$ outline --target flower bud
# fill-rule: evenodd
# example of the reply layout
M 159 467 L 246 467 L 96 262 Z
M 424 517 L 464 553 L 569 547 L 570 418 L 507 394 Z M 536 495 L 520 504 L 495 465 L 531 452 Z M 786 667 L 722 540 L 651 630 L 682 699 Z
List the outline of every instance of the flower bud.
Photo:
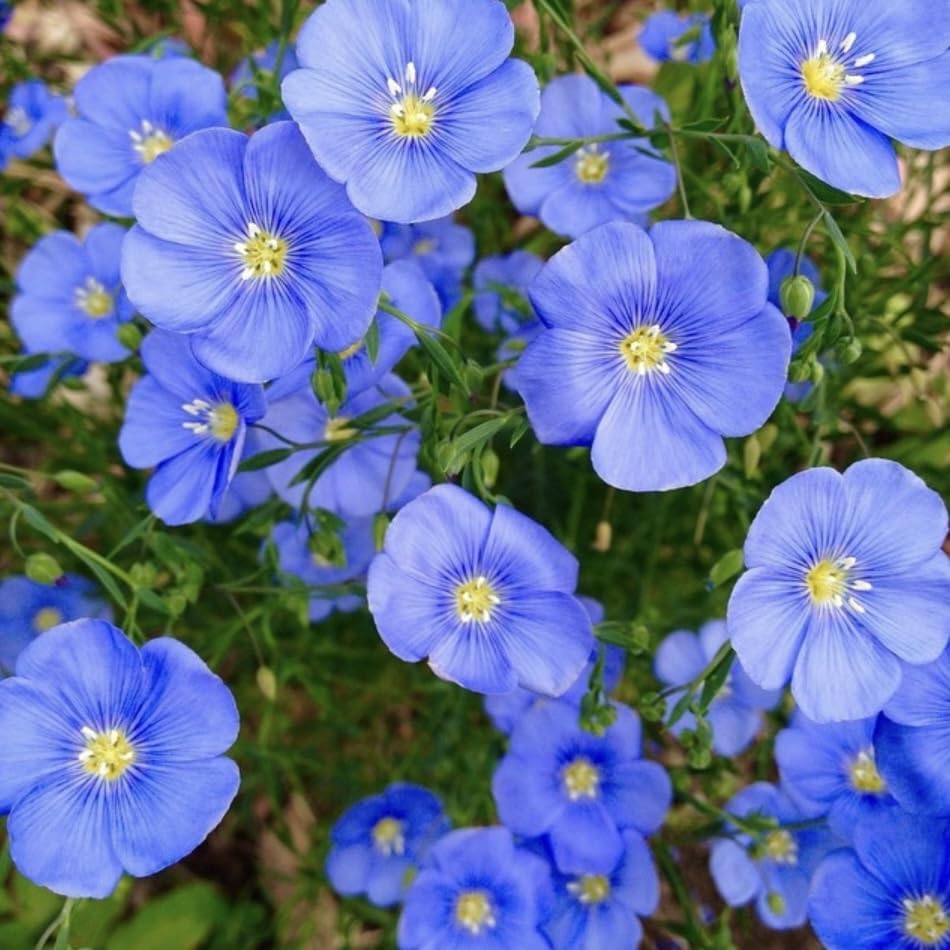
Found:
M 26 561 L 25 568 L 26 576 L 37 583 L 48 585 L 54 584 L 64 573 L 57 561 L 51 556 L 45 553 L 40 552 L 29 556 Z
M 806 318 L 812 311 L 815 295 L 815 288 L 812 282 L 802 274 L 785 278 L 781 286 L 780 293 L 780 300 L 783 311 L 786 316 L 801 320 Z
M 83 494 L 91 492 L 96 490 L 98 486 L 97 482 L 89 476 L 80 472 L 68 469 L 59 471 L 52 476 L 53 481 L 58 485 L 68 491 Z
M 131 351 L 137 351 L 142 341 L 142 333 L 138 326 L 132 322 L 121 324 L 117 329 L 116 335 L 120 343 Z
M 843 364 L 848 365 L 855 363 L 860 357 L 863 351 L 861 342 L 857 338 L 853 338 L 842 345 L 836 346 L 836 354 Z

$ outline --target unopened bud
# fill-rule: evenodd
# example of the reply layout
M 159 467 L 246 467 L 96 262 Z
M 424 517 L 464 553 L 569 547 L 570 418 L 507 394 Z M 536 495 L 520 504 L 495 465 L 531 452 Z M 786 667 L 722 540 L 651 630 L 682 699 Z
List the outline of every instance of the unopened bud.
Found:
M 115 333 L 120 343 L 128 349 L 132 351 L 137 351 L 142 341 L 142 333 L 138 326 L 131 322 L 120 325 Z
M 815 286 L 806 276 L 800 274 L 786 278 L 781 285 L 780 294 L 780 300 L 783 312 L 786 316 L 801 320 L 805 319 L 812 312 L 815 296 Z
M 857 338 L 853 338 L 842 346 L 836 347 L 836 354 L 843 364 L 849 365 L 854 363 L 862 356 L 863 348 L 861 343 Z
M 25 575 L 35 582 L 46 585 L 53 585 L 63 574 L 63 570 L 53 557 L 45 553 L 40 552 L 29 556 L 26 561 L 25 568 Z

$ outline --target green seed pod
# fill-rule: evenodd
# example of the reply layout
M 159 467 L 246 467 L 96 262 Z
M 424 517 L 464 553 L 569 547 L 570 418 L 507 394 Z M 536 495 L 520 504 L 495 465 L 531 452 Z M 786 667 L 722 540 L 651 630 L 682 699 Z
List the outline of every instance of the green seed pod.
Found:
M 815 295 L 815 288 L 812 282 L 803 275 L 799 275 L 786 278 L 781 285 L 780 298 L 782 309 L 786 316 L 801 320 L 805 319 L 812 311 Z
M 137 351 L 142 341 L 142 332 L 132 321 L 119 326 L 116 332 L 116 335 L 120 343 L 131 351 Z
M 37 583 L 48 585 L 54 584 L 64 573 L 57 561 L 51 556 L 45 553 L 40 552 L 29 556 L 26 561 L 25 568 L 26 576 Z
M 97 482 L 89 476 L 73 470 L 62 470 L 51 477 L 55 483 L 68 491 L 74 492 L 78 494 L 85 494 L 96 490 L 98 486 Z

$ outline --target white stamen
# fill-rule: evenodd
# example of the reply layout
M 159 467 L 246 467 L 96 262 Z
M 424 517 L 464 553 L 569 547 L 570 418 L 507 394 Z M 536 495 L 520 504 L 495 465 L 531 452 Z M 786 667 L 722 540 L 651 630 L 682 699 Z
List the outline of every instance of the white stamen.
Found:
M 817 55 L 826 55 L 828 52 L 828 45 L 826 40 L 820 39 L 817 46 Z
M 428 102 L 432 100 L 435 96 L 437 92 L 437 88 L 431 85 L 422 98 L 422 102 Z
M 387 87 L 390 93 L 394 97 L 401 94 L 402 90 L 401 86 L 392 78 L 390 76 L 387 80 Z
M 841 49 L 846 53 L 850 51 L 854 44 L 857 38 L 857 34 L 853 31 L 849 33 L 841 44 Z
M 406 64 L 405 74 L 407 82 L 411 85 L 415 85 L 417 77 L 415 63 L 411 61 Z
M 204 399 L 196 398 L 191 403 L 182 404 L 181 408 L 190 415 L 197 416 L 208 412 L 212 409 L 212 405 Z
M 846 75 L 844 80 L 846 85 L 851 86 L 857 86 L 863 83 L 865 80 L 863 76 L 850 74 Z
M 92 740 L 97 737 L 97 733 L 92 728 L 87 726 L 83 726 L 80 730 L 81 734 L 88 740 Z

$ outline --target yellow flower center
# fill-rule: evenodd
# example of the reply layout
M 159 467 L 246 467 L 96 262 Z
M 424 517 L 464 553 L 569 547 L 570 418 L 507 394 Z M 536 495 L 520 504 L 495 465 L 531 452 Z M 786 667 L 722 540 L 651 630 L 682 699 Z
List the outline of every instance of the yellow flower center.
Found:
M 86 725 L 81 732 L 86 741 L 85 748 L 79 753 L 78 758 L 86 772 L 108 781 L 114 781 L 122 776 L 135 760 L 135 751 L 124 732 L 114 729 L 97 732 Z
M 391 77 L 387 79 L 387 89 L 392 99 L 388 114 L 393 130 L 398 136 L 406 138 L 416 138 L 423 137 L 429 133 L 434 123 L 436 109 L 433 101 L 437 93 L 436 87 L 431 87 L 421 95 L 417 89 L 417 71 L 414 63 L 410 61 L 406 66 L 402 85 Z
M 824 558 L 815 563 L 805 574 L 805 586 L 813 603 L 820 607 L 831 607 L 840 608 L 846 605 L 858 613 L 864 613 L 865 609 L 856 595 L 872 590 L 873 586 L 870 582 L 852 577 L 857 561 L 854 557 L 846 556 L 834 559 Z
M 75 299 L 78 307 L 91 319 L 100 319 L 112 314 L 114 307 L 114 298 L 96 278 L 88 277 L 83 285 L 75 290 Z
M 762 844 L 762 856 L 778 863 L 793 866 L 797 864 L 798 856 L 798 846 L 792 834 L 786 830 L 779 829 L 769 832 L 765 837 Z
M 609 897 L 611 890 L 609 879 L 605 875 L 585 874 L 567 884 L 567 890 L 576 897 L 581 904 L 600 904 Z
M 458 924 L 473 935 L 478 936 L 486 929 L 494 928 L 497 923 L 489 897 L 485 892 L 476 890 L 462 892 L 457 899 L 455 907 L 455 918 Z
M 374 846 L 378 852 L 385 856 L 402 855 L 405 849 L 405 840 L 403 830 L 403 823 L 391 817 L 385 817 L 376 822 L 371 832 Z
M 244 265 L 241 275 L 241 280 L 258 279 L 268 279 L 279 276 L 285 271 L 288 248 L 287 240 L 262 230 L 257 224 L 250 222 L 247 226 L 247 238 L 233 245 Z
M 47 607 L 39 609 L 35 614 L 32 623 L 34 630 L 38 632 L 44 632 L 63 622 L 64 617 L 61 611 L 54 607 Z
M 679 348 L 665 336 L 658 324 L 640 326 L 628 334 L 619 344 L 619 350 L 630 371 L 640 375 L 658 371 L 665 375 L 670 373 L 671 368 L 666 358 L 668 354 L 675 352 Z
M 569 799 L 573 801 L 583 798 L 596 798 L 599 790 L 600 778 L 600 772 L 587 758 L 579 757 L 568 764 L 562 771 L 562 778 L 564 787 Z
M 418 240 L 413 244 L 412 249 L 413 254 L 418 255 L 425 255 L 433 252 L 437 247 L 437 241 L 432 238 L 423 238 Z
M 925 946 L 934 946 L 940 943 L 950 931 L 950 919 L 941 901 L 930 894 L 920 898 L 905 898 L 902 902 L 904 910 L 904 920 L 903 927 L 905 934 Z
M 886 783 L 877 769 L 872 748 L 860 752 L 850 764 L 849 769 L 851 783 L 854 789 L 860 792 L 868 794 L 883 794 L 886 790 Z
M 328 442 L 341 441 L 351 438 L 357 434 L 357 430 L 353 427 L 349 427 L 349 418 L 340 416 L 330 419 L 327 423 L 325 427 L 323 440 Z
M 464 623 L 476 622 L 487 623 L 491 618 L 494 608 L 500 603 L 500 599 L 486 577 L 480 575 L 458 585 L 455 590 L 455 604 L 458 617 Z
M 609 165 L 609 154 L 598 150 L 596 144 L 580 148 L 574 167 L 576 176 L 583 184 L 598 184 L 602 182 L 608 173 Z
M 876 59 L 875 53 L 867 53 L 848 61 L 857 38 L 857 33 L 849 32 L 839 44 L 835 51 L 831 53 L 827 39 L 820 39 L 813 54 L 801 63 L 801 74 L 806 93 L 814 98 L 830 102 L 836 102 L 841 98 L 845 89 L 861 85 L 866 80 L 863 75 L 848 70 L 865 68 Z
M 234 437 L 240 422 L 240 417 L 235 407 L 229 403 L 221 403 L 214 405 L 201 398 L 196 398 L 189 403 L 183 404 L 182 409 L 191 416 L 196 417 L 196 421 L 187 421 L 182 423 L 183 427 L 190 430 L 196 435 L 210 435 L 221 443 L 226 443 Z
M 156 127 L 149 120 L 143 120 L 140 130 L 134 130 L 129 132 L 134 151 L 138 154 L 144 164 L 149 164 L 159 155 L 169 150 L 175 142 L 164 131 Z

